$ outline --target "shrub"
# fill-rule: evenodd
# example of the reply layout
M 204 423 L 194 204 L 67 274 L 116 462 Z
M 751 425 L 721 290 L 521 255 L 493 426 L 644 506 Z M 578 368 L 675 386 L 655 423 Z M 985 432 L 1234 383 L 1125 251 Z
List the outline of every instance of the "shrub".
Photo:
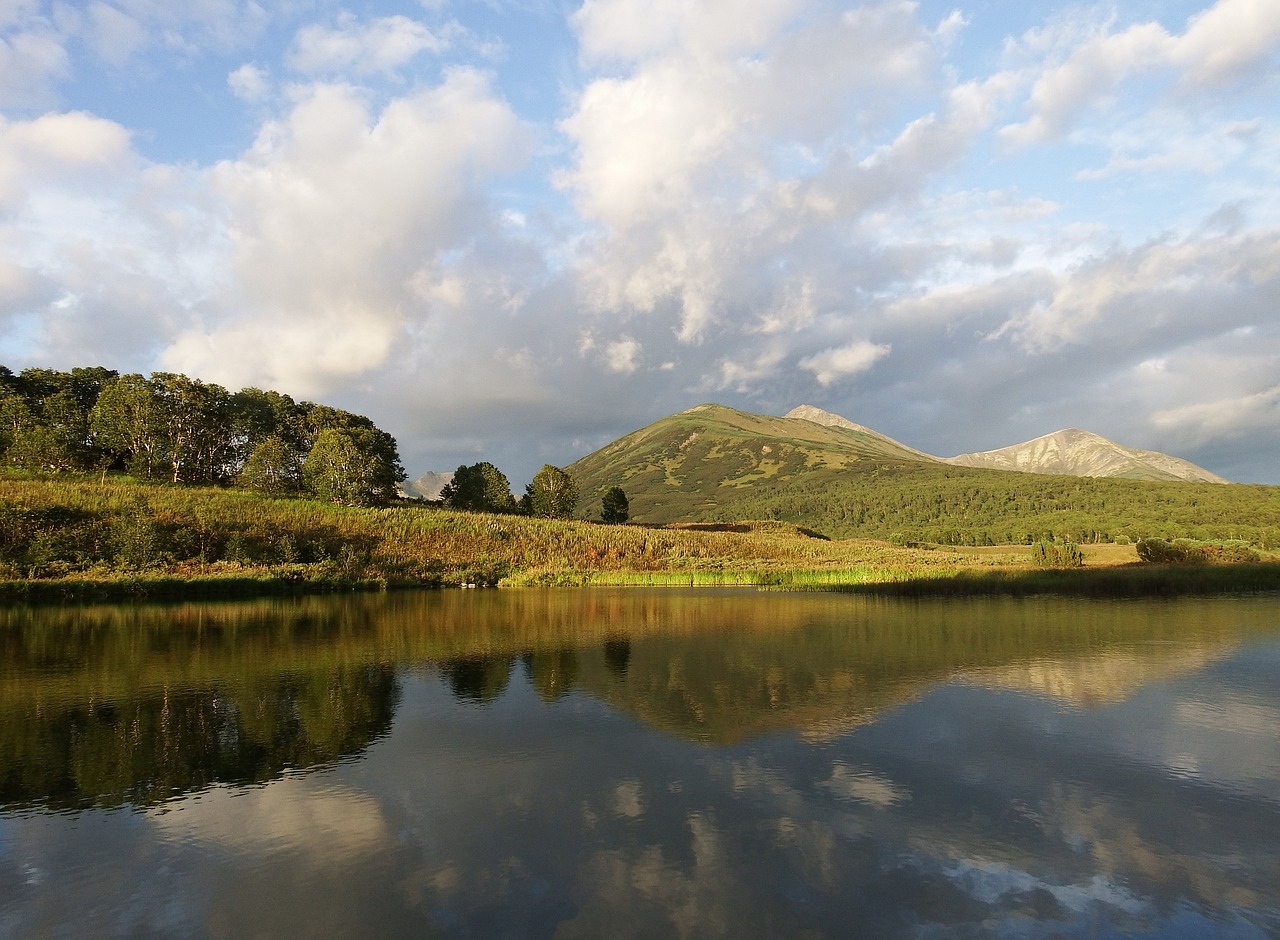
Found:
M 1078 545 L 1073 542 L 1057 543 L 1045 541 L 1040 541 L 1033 544 L 1031 554 L 1033 564 L 1038 567 L 1053 568 L 1073 568 L 1083 566 L 1084 562 L 1083 555 Z
M 1192 539 L 1179 538 L 1171 542 L 1161 539 L 1144 539 L 1137 542 L 1138 557 L 1145 562 L 1155 564 L 1234 564 L 1259 562 L 1261 556 L 1249 543 L 1242 540 L 1225 540 L 1204 542 Z

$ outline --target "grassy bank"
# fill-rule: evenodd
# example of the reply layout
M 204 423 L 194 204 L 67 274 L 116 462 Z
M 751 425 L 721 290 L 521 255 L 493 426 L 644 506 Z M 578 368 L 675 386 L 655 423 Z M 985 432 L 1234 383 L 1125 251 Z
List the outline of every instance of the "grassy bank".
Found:
M 0 600 L 55 600 L 90 597 L 239 596 L 403 587 L 603 585 L 668 586 L 733 585 L 797 589 L 869 590 L 899 593 L 1088 593 L 1113 595 L 1280 590 L 1280 566 L 1137 566 L 1133 546 L 1086 546 L 1084 570 L 1059 572 L 1034 570 L 1026 546 L 968 548 L 904 547 L 871 540 L 834 541 L 786 523 L 744 523 L 651 528 L 453 512 L 410 502 L 383 509 L 347 508 L 304 499 L 276 499 L 241 490 L 155 485 L 124 478 L 71 477 L 47 478 L 0 476 Z
M 1208 595 L 1280 592 L 1280 563 L 1221 565 L 1132 565 L 1068 570 L 1036 570 L 1014 569 L 981 571 L 965 570 L 943 577 L 926 575 L 904 580 L 840 585 L 832 589 L 852 593 L 862 592 L 893 596 L 981 596 L 985 595 L 1026 596 L 1051 594 L 1087 597 L 1147 597 Z

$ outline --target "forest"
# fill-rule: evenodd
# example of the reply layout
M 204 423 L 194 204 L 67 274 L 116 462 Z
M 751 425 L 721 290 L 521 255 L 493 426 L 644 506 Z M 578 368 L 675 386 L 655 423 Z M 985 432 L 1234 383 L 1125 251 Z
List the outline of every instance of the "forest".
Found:
M 0 458 L 6 466 L 53 474 L 65 472 L 123 472 L 145 481 L 242 486 L 272 495 L 306 493 L 341 505 L 381 506 L 395 497 L 398 483 L 406 478 L 395 439 L 364 416 L 267 390 L 246 388 L 236 392 L 177 373 L 123 374 L 101 367 L 74 368 L 67 372 L 33 367 L 16 374 L 0 365 Z

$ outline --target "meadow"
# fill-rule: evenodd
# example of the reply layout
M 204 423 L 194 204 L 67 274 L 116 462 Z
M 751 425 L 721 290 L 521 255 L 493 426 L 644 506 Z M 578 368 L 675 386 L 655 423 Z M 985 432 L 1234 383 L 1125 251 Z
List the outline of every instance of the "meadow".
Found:
M 99 475 L 43 477 L 8 470 L 0 480 L 0 596 L 17 599 L 129 596 L 180 596 L 416 587 L 501 586 L 753 586 L 778 589 L 900 590 L 983 593 L 1100 591 L 1104 593 L 1172 593 L 1183 585 L 1192 590 L 1280 590 L 1280 568 L 1268 553 L 1257 565 L 1140 565 L 1133 545 L 1083 545 L 1084 566 L 1077 571 L 1043 572 L 1033 566 L 1030 545 L 972 547 L 894 544 L 872 539 L 834 540 L 785 522 L 683 524 L 666 526 L 618 525 L 453 511 L 406 500 L 384 508 L 355 508 L 303 498 L 277 498 L 242 489 L 177 486 Z

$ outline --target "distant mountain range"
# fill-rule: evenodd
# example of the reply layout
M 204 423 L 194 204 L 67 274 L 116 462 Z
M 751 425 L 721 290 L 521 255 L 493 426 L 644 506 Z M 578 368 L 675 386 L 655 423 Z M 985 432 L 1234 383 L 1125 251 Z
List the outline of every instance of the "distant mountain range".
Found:
M 1129 448 L 1087 431 L 1071 428 L 1057 431 L 1029 441 L 990 451 L 963 454 L 948 458 L 940 458 L 912 450 L 918 459 L 939 461 L 953 465 L 1033 473 L 1094 477 L 1114 477 L 1143 480 L 1177 480 L 1222 483 L 1226 480 L 1188 461 L 1157 452 Z M 802 405 L 787 413 L 786 418 L 799 418 L 827 426 L 840 427 L 879 437 L 899 447 L 906 447 L 847 419 L 808 405 Z
M 783 521 L 832 537 L 900 538 L 939 543 L 1000 544 L 1044 537 L 1088 541 L 1118 537 L 1269 538 L 1280 522 L 1280 488 L 1237 485 L 1178 457 L 1124 446 L 1087 431 L 1067 429 L 997 450 L 940 457 L 915 449 L 875 430 L 810 405 L 801 405 L 781 417 L 749 413 L 709 402 L 674 414 L 623 436 L 568 466 L 580 489 L 579 518 L 599 518 L 603 492 L 620 485 L 628 495 L 632 521 L 643 523 Z M 403 486 L 405 494 L 435 500 L 453 474 L 432 471 Z
M 1280 489 L 1225 485 L 1221 478 L 1180 458 L 1123 446 L 1092 433 L 1070 429 L 1002 449 L 943 458 L 916 449 L 874 430 L 807 404 L 779 418 L 704 403 L 659 420 L 618 439 L 568 466 L 582 493 L 577 513 L 586 518 L 599 517 L 601 493 L 620 485 L 629 496 L 632 520 L 647 523 L 783 520 L 833 537 L 913 538 L 925 541 L 987 544 L 1047 537 L 1087 541 L 1118 535 L 1141 538 L 1153 534 L 1227 538 L 1280 520 Z

